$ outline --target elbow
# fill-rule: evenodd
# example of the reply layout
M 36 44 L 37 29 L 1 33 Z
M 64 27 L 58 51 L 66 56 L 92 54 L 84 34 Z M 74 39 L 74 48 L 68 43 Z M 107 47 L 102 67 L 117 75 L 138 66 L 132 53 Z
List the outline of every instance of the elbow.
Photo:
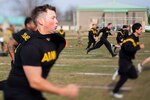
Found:
M 8 41 L 7 46 L 8 48 L 11 47 L 17 46 L 19 44 L 14 40 L 12 39 Z
M 7 47 L 8 49 L 11 45 L 12 47 L 12 43 L 9 41 L 8 40 Z
M 34 89 L 38 89 L 40 87 L 41 83 L 40 79 L 34 79 L 29 82 L 30 87 Z

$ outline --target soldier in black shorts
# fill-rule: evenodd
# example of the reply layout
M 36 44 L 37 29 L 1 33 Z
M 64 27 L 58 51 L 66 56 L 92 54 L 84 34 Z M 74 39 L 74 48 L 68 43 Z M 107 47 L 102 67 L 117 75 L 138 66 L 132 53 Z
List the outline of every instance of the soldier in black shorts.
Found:
M 35 33 L 34 37 L 23 43 L 18 47 L 16 52 L 15 55 L 15 60 L 14 65 L 12 69 L 9 74 L 5 87 L 4 94 L 4 100 L 47 100 L 43 97 L 42 92 L 47 92 L 47 93 L 59 95 L 68 97 L 73 98 L 77 96 L 78 92 L 78 88 L 76 85 L 70 84 L 66 86 L 61 88 L 50 82 L 46 79 L 53 65 L 58 58 L 59 54 L 63 49 L 65 45 L 65 39 L 57 34 L 53 34 L 56 30 L 58 22 L 56 18 L 56 12 L 55 7 L 46 4 L 42 6 L 38 6 L 33 10 L 32 15 L 32 17 L 35 21 L 37 25 L 37 31 L 33 33 Z
M 117 98 L 121 98 L 124 96 L 121 94 L 119 94 L 119 91 L 120 89 L 128 79 L 136 79 L 138 76 L 137 72 L 134 65 L 133 66 L 132 59 L 136 58 L 135 57 L 135 55 L 138 50 L 142 48 L 144 48 L 144 44 L 141 44 L 140 46 L 139 41 L 139 36 L 141 35 L 142 29 L 142 25 L 139 23 L 135 23 L 132 27 L 132 29 L 133 33 L 126 39 L 124 40 L 122 45 L 121 48 L 119 55 L 119 72 L 120 78 L 115 87 L 113 90 L 112 94 L 111 92 L 112 96 L 113 96 Z
M 112 23 L 108 23 L 107 27 L 105 27 L 100 30 L 99 30 L 98 34 L 100 34 L 102 32 L 103 33 L 100 39 L 100 41 L 98 41 L 94 47 L 87 49 L 87 53 L 91 51 L 92 50 L 100 48 L 100 47 L 104 44 L 110 53 L 111 53 L 112 57 L 116 56 L 116 54 L 114 54 L 111 48 L 111 44 L 110 43 L 107 39 L 108 35 L 112 35 L 110 31 L 112 27 Z

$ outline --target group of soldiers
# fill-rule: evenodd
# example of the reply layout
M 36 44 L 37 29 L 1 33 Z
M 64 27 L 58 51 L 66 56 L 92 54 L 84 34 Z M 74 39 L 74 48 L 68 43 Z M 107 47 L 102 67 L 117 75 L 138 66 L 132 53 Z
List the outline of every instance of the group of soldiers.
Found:
M 113 90 L 112 89 L 111 95 L 116 98 L 123 98 L 123 95 L 119 93 L 120 88 L 123 86 L 128 79 L 135 79 L 138 77 L 138 73 L 141 72 L 141 67 L 139 63 L 138 68 L 138 72 L 132 62 L 133 59 L 135 59 L 135 55 L 137 51 L 144 48 L 144 44 L 140 44 L 139 41 L 139 36 L 141 35 L 142 31 L 142 25 L 139 23 L 137 23 L 133 24 L 132 28 L 132 32 L 134 33 L 129 34 L 129 26 L 127 25 L 123 25 L 121 29 L 117 31 L 117 33 L 116 40 L 118 44 L 116 45 L 111 45 L 111 44 L 108 40 L 108 35 L 110 35 L 114 36 L 115 35 L 111 33 L 112 25 L 112 23 L 108 23 L 106 27 L 100 28 L 102 29 L 97 30 L 96 25 L 97 24 L 92 24 L 92 28 L 89 30 L 88 35 L 88 45 L 86 49 L 87 50 L 87 54 L 92 50 L 99 48 L 104 44 L 110 53 L 112 57 L 114 57 L 118 54 L 115 53 L 116 49 L 116 48 L 120 47 L 119 56 L 119 61 L 118 66 L 119 66 L 114 74 L 112 78 L 114 80 L 117 75 L 121 76 L 120 77 L 116 85 Z M 102 33 L 102 34 L 99 40 L 97 41 L 96 42 L 95 37 L 99 36 L 100 33 Z M 114 50 L 111 48 L 114 47 Z M 92 44 L 92 48 L 91 46 Z
M 7 49 L 5 44 L 6 44 L 11 36 L 14 32 L 14 27 L 11 23 L 6 29 L 4 27 L 4 30 L 2 25 L 0 25 L 0 47 L 1 45 L 0 50 L 0 56 L 7 56 Z M 4 34 L 5 34 L 5 35 L 4 36 Z
M 104 44 L 112 56 L 113 57 L 114 57 L 118 54 L 115 53 L 116 49 L 120 47 L 122 44 L 123 40 L 124 40 L 129 36 L 129 32 L 128 29 L 129 31 L 129 26 L 127 25 L 123 25 L 123 27 L 117 31 L 117 33 L 116 40 L 118 44 L 117 45 L 113 45 L 109 42 L 107 38 L 108 38 L 108 35 L 110 35 L 114 36 L 115 34 L 112 33 L 111 30 L 113 26 L 112 23 L 108 23 L 108 25 L 107 26 L 100 29 L 95 25 L 97 24 L 92 24 L 92 29 L 91 27 L 88 33 L 88 44 L 86 48 L 87 52 L 87 54 L 92 50 L 99 48 Z M 95 38 L 96 36 L 97 38 L 100 34 L 101 32 L 102 34 L 99 40 L 97 42 Z M 114 50 L 112 50 L 112 47 L 114 47 Z
M 8 81 L 4 80 L 0 82 L 0 89 L 4 90 L 3 89 L 4 85 L 6 86 L 4 92 L 4 94 L 5 100 L 9 100 L 13 98 L 18 98 L 14 100 L 20 100 L 20 97 L 26 97 L 23 99 L 30 98 L 41 98 L 37 100 L 45 100 L 41 94 L 41 92 L 50 91 L 49 93 L 52 93 L 69 97 L 76 97 L 78 94 L 78 87 L 75 85 L 69 85 L 63 88 L 63 89 L 52 85 L 46 81 L 45 77 L 47 77 L 49 69 L 44 69 L 47 68 L 47 61 L 50 66 L 54 65 L 54 61 L 56 61 L 58 57 L 57 55 L 61 52 L 64 47 L 65 41 L 65 32 L 62 27 L 61 27 L 59 31 L 55 32 L 60 35 L 58 36 L 55 34 L 51 33 L 49 36 L 48 32 L 52 31 L 42 26 L 44 24 L 43 23 L 49 27 L 53 30 L 58 25 L 54 25 L 54 27 L 51 27 L 46 24 L 42 21 L 40 20 L 44 17 L 39 16 L 37 12 L 37 18 L 35 18 L 37 21 L 37 26 L 35 25 L 33 20 L 30 17 L 25 19 L 25 28 L 17 33 L 13 34 L 13 38 L 8 42 L 8 50 L 12 59 L 12 69 L 7 80 Z M 139 50 L 144 48 L 144 44 L 140 44 L 139 41 L 139 36 L 141 35 L 142 31 L 142 24 L 138 23 L 133 24 L 132 29 L 133 33 L 129 35 L 129 26 L 127 25 L 123 25 L 121 29 L 117 31 L 117 33 L 116 40 L 118 44 L 116 45 L 111 45 L 111 44 L 108 40 L 108 35 L 116 36 L 111 31 L 112 27 L 113 27 L 112 23 L 108 23 L 106 27 L 99 29 L 96 24 L 92 24 L 92 28 L 89 30 L 88 35 L 88 44 L 86 48 L 87 52 L 87 54 L 91 51 L 99 48 L 104 44 L 110 53 L 112 57 L 113 57 L 117 56 L 116 49 L 116 48 L 120 47 L 119 55 L 119 59 L 118 70 L 116 70 L 116 71 L 120 77 L 114 89 L 112 90 L 111 95 L 117 98 L 123 98 L 123 95 L 119 93 L 120 88 L 123 86 L 128 79 L 136 79 L 138 76 L 138 72 L 137 72 L 135 67 L 132 62 L 132 61 L 135 57 L 136 52 Z M 44 78 L 42 78 L 43 83 L 39 82 L 40 85 L 35 86 L 35 85 L 28 86 L 30 82 L 30 85 L 37 74 L 38 78 L 40 74 L 41 76 L 41 70 Z M 44 7 L 47 7 L 48 12 L 43 11 L 42 13 L 46 13 L 50 14 L 55 15 L 55 12 L 50 5 L 44 5 Z M 31 58 L 29 59 L 27 55 L 33 54 L 32 53 L 37 56 L 31 56 Z M 36 9 L 41 9 L 41 7 L 37 7 L 34 12 L 41 11 Z M 96 41 L 95 37 L 99 37 L 102 32 L 100 39 Z M 23 83 L 19 84 L 21 87 L 18 87 L 17 82 L 21 82 Z M 43 58 L 39 55 L 41 52 L 42 49 Z M 57 20 L 50 20 L 53 22 L 55 21 L 55 24 L 57 24 Z M 20 91 L 26 91 L 22 93 L 19 92 L 20 88 L 23 89 Z M 44 50 L 51 50 L 47 52 L 49 53 L 45 53 Z M 51 56 L 52 55 L 53 59 L 51 59 L 47 56 Z M 138 71 L 140 72 L 141 71 L 140 67 L 138 67 Z M 17 46 L 17 51 L 19 52 L 14 53 Z M 28 47 L 29 45 L 33 47 L 33 49 Z M 48 21 L 49 23 L 49 19 L 42 19 Z M 33 72 L 34 71 L 30 69 L 38 70 Z M 14 95 L 16 91 L 17 95 L 14 96 Z M 114 50 L 113 51 L 112 46 L 114 46 Z M 19 44 L 21 44 L 22 49 L 19 45 Z M 45 35 L 45 32 L 47 32 L 47 35 Z M 40 52 L 36 52 L 37 49 Z M 28 91 L 32 93 L 30 95 Z M 39 65 L 42 63 L 44 65 Z M 47 88 L 47 87 L 51 87 L 52 88 Z M 32 57 L 35 59 L 31 59 Z M 34 92 L 38 94 L 34 94 L 34 93 Z M 41 87 L 42 85 L 42 88 L 38 88 Z M 35 28 L 38 27 L 37 29 Z M 55 49 L 57 50 L 52 50 Z M 27 91 L 26 89 L 27 86 Z
M 24 32 L 29 31 L 35 31 L 36 29 L 36 27 L 31 17 L 26 17 L 24 23 L 25 28 L 24 28 L 21 30 L 17 32 L 14 31 L 14 30 L 10 33 L 9 34 L 13 36 L 8 36 L 10 40 L 6 41 L 5 41 L 3 35 L 3 30 L 1 26 L 0 29 L 0 46 L 1 46 L 0 50 L 1 48 L 0 52 L 0 56 L 7 56 L 8 54 L 9 51 L 10 54 L 9 50 L 8 50 L 9 48 L 5 45 L 6 43 L 5 42 L 7 42 L 8 46 L 10 42 L 11 43 L 15 43 L 13 44 L 17 45 L 19 44 L 14 41 L 13 40 L 12 42 L 13 38 L 17 38 L 16 42 L 17 41 L 23 41 L 21 37 L 21 34 L 22 36 Z M 64 31 L 62 26 L 61 25 L 59 31 L 58 29 L 56 33 L 65 38 L 65 33 L 66 35 L 65 31 Z M 12 27 L 12 25 L 9 26 Z M 9 30 L 11 30 L 10 28 Z M 18 35 L 19 33 L 19 37 Z

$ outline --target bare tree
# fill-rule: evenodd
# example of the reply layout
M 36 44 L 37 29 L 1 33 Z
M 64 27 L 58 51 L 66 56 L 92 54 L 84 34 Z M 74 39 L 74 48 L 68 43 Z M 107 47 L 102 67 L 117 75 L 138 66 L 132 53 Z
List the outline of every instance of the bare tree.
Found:
M 32 9 L 37 6 L 47 3 L 53 1 L 51 0 L 13 0 L 15 1 L 17 6 L 13 9 L 15 10 L 19 10 L 19 14 L 23 16 L 30 16 Z
M 73 6 L 69 8 L 65 13 L 64 17 L 66 21 L 73 21 L 73 14 L 75 10 L 75 6 L 74 8 Z

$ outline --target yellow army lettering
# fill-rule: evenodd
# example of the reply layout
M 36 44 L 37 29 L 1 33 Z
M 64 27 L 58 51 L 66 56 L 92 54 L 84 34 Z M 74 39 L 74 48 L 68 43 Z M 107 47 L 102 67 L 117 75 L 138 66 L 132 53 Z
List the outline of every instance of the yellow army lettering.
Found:
M 44 55 L 41 61 L 42 62 L 48 62 L 52 60 L 55 60 L 56 58 L 56 51 L 52 51 L 50 52 L 44 53 Z
M 30 37 L 27 33 L 23 33 L 25 34 L 21 35 L 24 40 L 27 41 Z

